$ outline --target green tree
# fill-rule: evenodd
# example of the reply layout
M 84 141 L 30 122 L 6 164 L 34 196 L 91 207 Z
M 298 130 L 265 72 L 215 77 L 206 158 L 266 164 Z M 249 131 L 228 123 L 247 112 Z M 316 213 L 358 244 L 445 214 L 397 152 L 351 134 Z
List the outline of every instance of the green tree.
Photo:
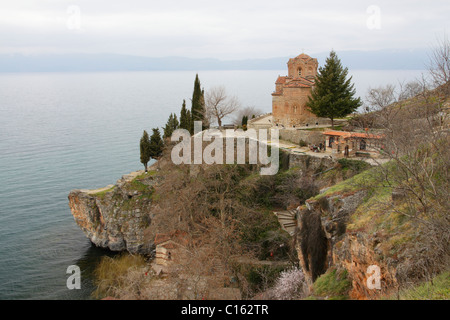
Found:
M 248 116 L 246 115 L 244 115 L 242 119 L 242 124 L 241 122 L 242 127 L 244 130 L 245 131 L 247 130 Z
M 170 139 L 170 138 L 175 130 L 179 128 L 179 123 L 177 117 L 175 113 L 171 113 L 165 126 L 163 129 L 164 133 L 163 134 L 163 140 Z
M 191 124 L 190 126 L 191 120 L 190 111 L 186 109 L 186 104 L 185 100 L 183 100 L 182 109 L 181 107 L 180 117 L 179 128 L 182 129 L 191 130 Z
M 188 129 L 192 136 L 193 132 L 193 123 L 192 116 L 190 110 L 187 110 L 186 113 L 187 117 L 186 115 L 188 126 L 187 131 Z
M 244 115 L 242 118 L 242 122 L 241 125 L 244 126 L 242 125 L 247 125 L 248 121 L 248 116 Z
M 347 79 L 348 69 L 343 67 L 340 60 L 334 51 L 330 51 L 330 55 L 326 60 L 325 67 L 320 67 L 315 82 L 315 86 L 310 97 L 308 98 L 307 107 L 312 113 L 319 117 L 325 117 L 330 119 L 334 128 L 334 119 L 343 117 L 355 111 L 361 104 L 361 98 L 354 98 L 356 91 L 351 81 L 352 77 Z
M 191 124 L 191 132 L 193 132 L 194 126 L 194 121 L 202 121 L 202 125 L 203 129 L 207 128 L 208 124 L 207 122 L 205 105 L 204 94 L 204 90 L 202 90 L 198 74 L 196 74 L 192 99 L 191 114 L 192 119 Z
M 164 146 L 164 144 L 160 133 L 159 128 L 152 128 L 153 132 L 150 138 L 150 154 L 151 158 L 156 159 L 158 159 L 162 154 Z
M 144 165 L 145 169 L 145 172 L 147 172 L 147 166 L 149 161 L 151 157 L 151 153 L 150 142 L 148 134 L 144 129 L 143 134 L 143 135 L 140 140 L 140 162 Z

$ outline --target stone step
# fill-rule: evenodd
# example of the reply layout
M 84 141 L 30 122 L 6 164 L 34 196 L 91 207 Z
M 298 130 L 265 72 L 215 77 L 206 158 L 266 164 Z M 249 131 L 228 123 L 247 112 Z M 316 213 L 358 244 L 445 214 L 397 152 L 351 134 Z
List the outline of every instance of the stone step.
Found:
M 274 212 L 283 230 L 287 231 L 291 236 L 294 234 L 297 223 L 296 220 L 296 211 L 294 210 L 285 210 L 287 211 Z

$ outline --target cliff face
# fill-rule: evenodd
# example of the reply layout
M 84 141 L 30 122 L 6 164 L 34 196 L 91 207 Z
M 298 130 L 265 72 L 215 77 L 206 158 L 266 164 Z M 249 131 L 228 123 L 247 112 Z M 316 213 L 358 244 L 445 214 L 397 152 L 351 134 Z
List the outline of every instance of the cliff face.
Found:
M 76 223 L 90 240 L 94 244 L 99 247 L 107 248 L 113 251 L 121 251 L 126 250 L 132 253 L 138 253 L 147 254 L 151 252 L 153 245 L 153 236 L 151 228 L 151 223 L 152 219 L 151 212 L 151 195 L 148 188 L 141 188 L 144 186 L 150 186 L 156 182 L 149 177 L 148 179 L 136 180 L 137 175 L 143 173 L 139 172 L 128 176 L 125 176 L 118 181 L 116 185 L 96 190 L 75 190 L 71 191 L 68 197 L 71 211 Z
M 300 261 L 310 287 L 315 280 L 329 268 L 345 269 L 352 284 L 349 297 L 353 299 L 373 299 L 386 294 L 397 287 L 396 270 L 392 264 L 387 264 L 379 248 L 382 240 L 378 233 L 371 233 L 364 230 L 348 230 L 348 226 L 351 216 L 362 203 L 367 195 L 367 191 L 357 191 L 353 192 L 344 192 L 309 200 L 302 206 L 297 209 L 298 230 L 296 237 L 296 247 Z M 376 275 L 372 267 L 379 268 L 380 282 L 380 287 L 375 289 L 376 283 L 371 281 Z

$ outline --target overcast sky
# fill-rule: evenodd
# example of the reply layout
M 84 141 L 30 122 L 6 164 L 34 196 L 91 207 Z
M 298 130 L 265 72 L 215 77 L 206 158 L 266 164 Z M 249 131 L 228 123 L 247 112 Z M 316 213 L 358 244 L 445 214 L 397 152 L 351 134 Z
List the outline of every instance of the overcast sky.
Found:
M 377 0 L 326 1 L 278 0 L 188 0 L 129 0 L 125 1 L 109 0 L 16 0 L 12 1 L 0 0 L 0 53 L 116 53 L 155 57 L 171 56 L 229 59 L 284 57 L 297 55 L 303 51 L 309 53 L 350 50 L 377 50 L 381 49 L 430 48 L 434 43 L 436 38 L 449 31 L 450 0 L 417 1 Z

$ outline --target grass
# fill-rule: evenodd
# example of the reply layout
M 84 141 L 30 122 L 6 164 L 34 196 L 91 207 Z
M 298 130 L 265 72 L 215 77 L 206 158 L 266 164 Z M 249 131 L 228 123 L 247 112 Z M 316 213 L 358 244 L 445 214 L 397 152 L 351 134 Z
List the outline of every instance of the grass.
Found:
M 108 193 L 114 190 L 116 186 L 112 186 L 111 188 L 103 190 L 99 192 L 92 194 L 99 198 L 103 199 L 107 193 Z
M 334 185 L 329 188 L 324 192 L 315 196 L 310 200 L 318 200 L 323 197 L 329 196 L 334 194 L 351 192 L 376 186 L 377 180 L 377 176 L 374 170 L 370 169 L 365 171 L 339 183 Z
M 131 189 L 136 191 L 144 193 L 149 191 L 149 187 L 140 181 L 140 180 L 135 179 L 129 184 L 131 188 Z
M 398 295 L 394 294 L 384 299 L 395 300 L 395 299 L 406 300 L 450 300 L 450 272 L 446 271 L 435 277 L 430 281 L 425 282 L 412 287 L 407 289 L 401 290 Z
M 104 297 L 112 295 L 114 296 L 115 290 L 119 290 L 125 286 L 126 286 L 126 278 L 130 269 L 136 269 L 145 267 L 146 263 L 144 257 L 137 255 L 132 255 L 127 253 L 123 253 L 113 257 L 104 256 L 94 271 L 95 281 L 94 281 L 97 287 L 93 294 L 94 298 L 100 299 Z
M 145 172 L 135 177 L 134 180 L 142 180 L 151 176 L 153 176 L 157 174 L 157 171 L 155 170 L 149 170 L 146 174 Z
M 339 271 L 333 268 L 334 269 L 329 269 L 326 273 L 317 278 L 313 285 L 313 291 L 314 295 L 322 297 L 326 297 L 330 300 L 345 300 L 349 298 L 348 293 L 351 288 L 351 283 L 348 277 L 347 271 L 345 269 Z
M 385 187 L 384 188 L 380 187 L 369 191 L 368 196 L 364 200 L 364 201 L 355 211 L 351 216 L 347 229 L 350 230 L 354 230 L 362 228 L 366 228 L 370 224 L 375 223 L 378 225 L 382 225 L 386 216 L 390 203 L 392 191 L 391 188 Z M 381 217 L 382 221 L 378 221 Z

